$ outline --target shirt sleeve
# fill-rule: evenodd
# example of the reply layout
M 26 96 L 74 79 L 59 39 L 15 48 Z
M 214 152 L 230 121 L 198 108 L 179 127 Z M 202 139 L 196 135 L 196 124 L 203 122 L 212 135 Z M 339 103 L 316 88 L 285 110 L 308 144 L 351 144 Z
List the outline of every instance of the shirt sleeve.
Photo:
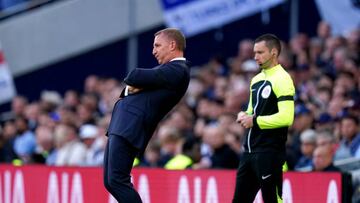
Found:
M 289 126 L 291 126 L 293 122 L 294 118 L 294 100 L 295 88 L 292 80 L 290 76 L 286 74 L 286 77 L 284 77 L 280 80 L 277 81 L 276 85 L 273 86 L 273 91 L 274 91 L 278 101 L 277 102 L 278 112 L 274 114 L 270 115 L 262 116 L 258 116 L 255 120 L 258 125 L 260 129 L 271 129 Z
M 148 69 L 137 68 L 133 70 L 132 70 L 124 80 L 124 82 L 128 85 L 139 88 L 154 88 L 162 86 L 165 82 L 165 78 L 163 75 L 162 71 L 158 68 Z

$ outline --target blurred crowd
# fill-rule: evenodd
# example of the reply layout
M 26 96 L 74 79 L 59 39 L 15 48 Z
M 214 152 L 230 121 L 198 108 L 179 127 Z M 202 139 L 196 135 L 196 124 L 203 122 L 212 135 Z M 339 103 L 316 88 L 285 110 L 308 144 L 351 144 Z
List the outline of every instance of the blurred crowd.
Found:
M 325 22 L 319 22 L 317 35 L 311 37 L 304 33 L 299 33 L 287 42 L 282 42 L 283 50 L 279 58 L 280 62 L 292 76 L 296 87 L 294 124 L 290 127 L 287 143 L 287 166 L 289 170 L 335 171 L 339 169 L 334 165 L 334 161 L 350 158 L 360 158 L 360 36 L 360 29 L 354 30 L 345 36 L 331 36 L 331 26 Z M 192 67 L 190 85 L 184 98 L 159 125 L 147 149 L 139 157 L 133 165 L 143 167 L 160 167 L 170 169 L 183 169 L 187 168 L 198 169 L 214 168 L 233 169 L 237 167 L 243 151 L 242 143 L 246 132 L 235 120 L 238 112 L 246 109 L 248 100 L 250 79 L 260 71 L 253 58 L 253 39 L 242 39 L 239 43 L 237 55 L 227 59 L 220 55 L 214 56 L 204 66 Z M 89 75 L 84 82 L 84 91 L 80 93 L 70 89 L 62 95 L 55 91 L 43 91 L 37 101 L 30 102 L 20 94 L 13 99 L 10 112 L 2 112 L 1 117 L 2 123 L 0 129 L 0 162 L 16 164 L 44 164 L 56 166 L 101 166 L 107 138 L 105 135 L 113 107 L 125 84 L 113 78 L 102 78 L 95 75 Z

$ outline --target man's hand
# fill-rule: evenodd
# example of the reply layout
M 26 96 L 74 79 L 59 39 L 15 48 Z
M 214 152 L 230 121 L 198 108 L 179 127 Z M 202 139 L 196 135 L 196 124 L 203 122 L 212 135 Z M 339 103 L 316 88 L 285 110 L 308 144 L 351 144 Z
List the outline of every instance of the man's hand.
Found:
M 142 88 L 138 88 L 128 85 L 128 94 L 133 94 L 138 92 L 142 90 Z
M 242 111 L 238 113 L 236 122 L 240 123 L 240 122 L 244 117 L 244 116 L 248 115 L 244 112 Z
M 241 111 L 240 113 L 239 111 L 236 122 L 240 123 L 244 128 L 249 128 L 253 127 L 253 115 L 247 115 L 245 112 Z

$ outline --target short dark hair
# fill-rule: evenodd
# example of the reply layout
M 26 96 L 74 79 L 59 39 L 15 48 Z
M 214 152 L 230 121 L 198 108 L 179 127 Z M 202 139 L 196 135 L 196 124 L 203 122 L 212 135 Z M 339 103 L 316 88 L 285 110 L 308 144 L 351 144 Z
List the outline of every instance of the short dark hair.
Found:
M 342 120 L 348 119 L 353 121 L 356 125 L 359 125 L 359 119 L 355 116 L 351 114 L 346 114 L 348 115 L 344 115 L 341 119 Z
M 278 50 L 278 55 L 280 55 L 281 51 L 281 43 L 278 37 L 273 34 L 265 34 L 263 35 L 262 35 L 255 40 L 255 43 L 262 42 L 260 41 L 265 41 L 266 46 L 271 50 L 274 48 Z
M 186 41 L 185 37 L 182 32 L 178 29 L 174 28 L 166 28 L 157 32 L 156 32 L 154 36 L 156 36 L 162 34 L 163 34 L 170 39 L 175 41 L 177 49 L 181 51 L 184 51 L 186 47 Z

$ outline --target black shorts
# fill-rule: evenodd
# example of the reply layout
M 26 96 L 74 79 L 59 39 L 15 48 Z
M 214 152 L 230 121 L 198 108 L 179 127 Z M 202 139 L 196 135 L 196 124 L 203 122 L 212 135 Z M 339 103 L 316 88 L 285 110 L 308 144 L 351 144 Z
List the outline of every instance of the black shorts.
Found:
M 244 153 L 240 161 L 239 167 L 237 171 L 236 180 L 236 185 L 233 203 L 251 203 L 253 202 L 258 191 L 261 189 L 263 199 L 265 203 L 277 203 L 279 198 L 281 199 L 282 193 L 282 166 L 285 160 L 285 156 L 283 153 L 268 152 L 264 153 Z

